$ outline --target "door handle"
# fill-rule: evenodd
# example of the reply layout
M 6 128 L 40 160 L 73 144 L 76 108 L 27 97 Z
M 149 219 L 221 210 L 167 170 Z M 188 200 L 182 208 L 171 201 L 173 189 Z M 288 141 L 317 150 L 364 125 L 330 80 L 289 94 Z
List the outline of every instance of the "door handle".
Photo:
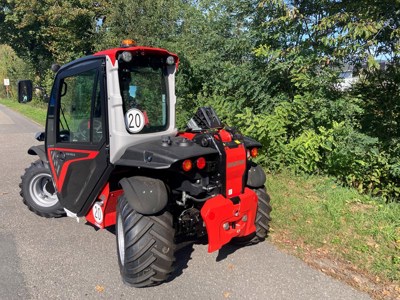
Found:
M 63 152 L 58 152 L 57 157 L 58 159 L 64 161 L 66 157 L 66 154 Z

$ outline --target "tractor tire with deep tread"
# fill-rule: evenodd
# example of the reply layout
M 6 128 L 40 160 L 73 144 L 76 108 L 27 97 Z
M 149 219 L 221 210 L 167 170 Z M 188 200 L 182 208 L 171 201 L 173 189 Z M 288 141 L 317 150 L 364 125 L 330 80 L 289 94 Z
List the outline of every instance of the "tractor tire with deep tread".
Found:
M 264 186 L 253 190 L 257 194 L 258 198 L 258 203 L 256 219 L 255 221 L 256 229 L 255 233 L 251 234 L 247 236 L 235 238 L 232 239 L 232 243 L 238 245 L 249 245 L 256 244 L 260 242 L 264 241 L 268 234 L 269 230 L 269 223 L 271 220 L 270 214 L 272 210 L 270 203 L 270 197 L 267 193 Z
M 175 235 L 175 231 L 173 227 L 173 217 L 167 210 L 156 216 L 149 216 L 143 215 L 135 211 L 128 202 L 124 194 L 118 200 L 116 230 L 118 259 L 122 278 L 125 283 L 134 287 L 146 287 L 160 284 L 167 280 L 173 269 L 175 246 L 174 239 Z
M 50 218 L 55 218 L 64 216 L 65 212 L 58 199 L 53 182 L 51 173 L 47 165 L 42 160 L 37 160 L 28 168 L 26 169 L 24 174 L 21 178 L 20 189 L 20 194 L 23 200 L 23 203 L 33 212 L 40 216 Z

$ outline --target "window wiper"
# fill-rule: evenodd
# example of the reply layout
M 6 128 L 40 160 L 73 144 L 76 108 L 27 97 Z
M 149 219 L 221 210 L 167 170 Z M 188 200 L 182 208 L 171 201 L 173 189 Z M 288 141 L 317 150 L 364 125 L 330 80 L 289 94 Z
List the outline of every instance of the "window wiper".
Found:
M 61 112 L 65 125 L 64 127 L 64 125 L 60 117 L 60 123 L 63 129 L 65 129 L 65 127 L 66 127 L 69 132 L 70 132 L 70 129 L 67 122 L 64 112 L 64 110 L 60 104 L 60 108 Z

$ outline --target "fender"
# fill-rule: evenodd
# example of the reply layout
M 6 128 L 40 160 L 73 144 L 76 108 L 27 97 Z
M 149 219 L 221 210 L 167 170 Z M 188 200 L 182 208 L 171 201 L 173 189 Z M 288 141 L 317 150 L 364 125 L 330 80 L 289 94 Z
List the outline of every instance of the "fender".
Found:
M 29 148 L 28 153 L 28 154 L 33 155 L 38 155 L 41 160 L 46 163 L 48 163 L 48 161 L 45 150 L 45 146 L 43 145 L 39 145 L 37 146 L 33 146 Z
M 251 163 L 250 167 L 248 170 L 248 176 L 246 185 L 252 188 L 258 188 L 264 186 L 264 185 L 266 181 L 266 175 L 262 167 L 254 163 Z
M 135 176 L 128 178 L 124 178 L 118 182 L 123 189 L 127 200 L 134 210 L 144 215 L 153 215 L 158 213 L 163 210 L 166 206 L 168 202 L 168 193 L 165 184 L 160 180 L 152 178 L 140 176 Z
M 255 140 L 249 137 L 244 136 L 243 139 L 245 146 L 245 147 L 249 149 L 250 148 L 256 147 L 261 148 L 262 146 L 262 144 Z

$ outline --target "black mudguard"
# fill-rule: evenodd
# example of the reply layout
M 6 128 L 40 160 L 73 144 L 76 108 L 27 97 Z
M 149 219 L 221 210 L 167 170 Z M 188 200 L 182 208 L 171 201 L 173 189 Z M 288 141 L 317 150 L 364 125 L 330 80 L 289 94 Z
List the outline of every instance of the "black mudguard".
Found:
M 247 149 L 255 147 L 260 148 L 262 147 L 262 144 L 255 140 L 251 138 L 245 136 L 243 137 L 243 141 L 245 145 L 245 146 Z
M 161 211 L 165 208 L 168 202 L 168 193 L 165 184 L 160 180 L 152 178 L 140 176 L 133 176 L 135 177 L 125 178 L 119 181 L 119 182 L 123 189 L 127 200 L 134 210 L 142 214 L 147 215 L 152 215 L 156 214 Z
M 33 155 L 38 155 L 41 160 L 46 163 L 48 162 L 45 150 L 45 146 L 43 145 L 39 145 L 37 146 L 33 146 L 29 148 L 28 153 L 28 154 Z
M 250 167 L 248 170 L 248 176 L 246 185 L 252 188 L 257 188 L 261 187 L 265 184 L 266 180 L 266 175 L 263 169 L 258 165 L 254 163 L 251 163 Z

